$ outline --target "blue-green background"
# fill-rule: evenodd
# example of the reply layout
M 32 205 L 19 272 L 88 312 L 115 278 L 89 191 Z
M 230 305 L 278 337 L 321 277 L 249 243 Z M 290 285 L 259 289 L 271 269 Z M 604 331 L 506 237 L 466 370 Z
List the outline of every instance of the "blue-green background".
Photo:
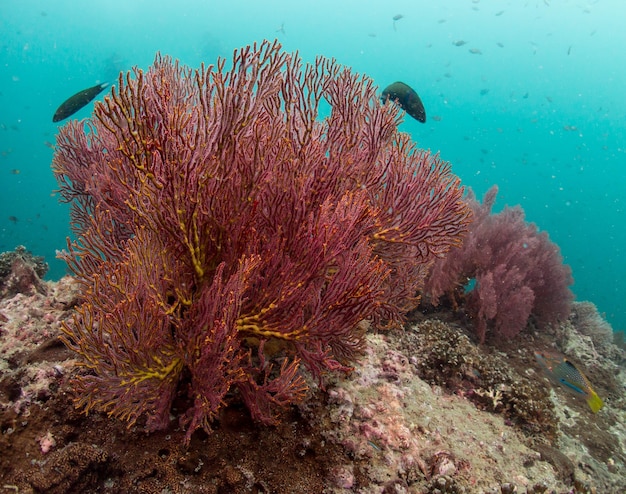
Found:
M 371 76 L 381 87 L 400 79 L 415 88 L 424 102 L 429 118 L 425 125 L 409 119 L 402 126 L 422 147 L 440 152 L 459 176 L 481 196 L 494 183 L 501 187 L 497 206 L 521 204 L 530 219 L 558 243 L 575 276 L 574 290 L 578 298 L 593 301 L 618 331 L 626 329 L 624 240 L 624 186 L 626 175 L 626 54 L 626 5 L 622 0 L 570 1 L 545 0 L 295 1 L 212 1 L 112 0 L 104 2 L 0 0 L 0 252 L 22 244 L 51 263 L 50 278 L 62 277 L 66 266 L 54 257 L 69 235 L 67 206 L 59 204 L 50 167 L 56 125 L 50 120 L 57 106 L 74 93 L 111 77 L 114 68 L 149 67 L 157 50 L 194 67 L 214 62 L 217 56 L 231 57 L 233 49 L 267 38 L 279 38 L 287 51 L 297 50 L 307 62 L 322 54 Z M 74 116 L 89 117 L 91 104 Z M 397 13 L 405 16 L 394 23 Z M 455 46 L 462 39 L 468 44 Z

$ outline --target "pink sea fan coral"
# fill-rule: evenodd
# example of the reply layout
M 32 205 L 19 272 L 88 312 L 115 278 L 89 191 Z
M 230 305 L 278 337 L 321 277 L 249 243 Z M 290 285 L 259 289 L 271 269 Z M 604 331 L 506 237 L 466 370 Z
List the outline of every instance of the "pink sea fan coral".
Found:
M 66 343 L 83 357 L 82 364 L 90 371 L 76 380 L 77 404 L 109 412 L 132 423 L 145 416 L 149 430 L 166 427 L 173 398 L 186 392 L 190 407 L 179 417 L 189 436 L 197 427 L 209 431 L 210 423 L 229 396 L 240 396 L 256 420 L 267 423 L 275 420 L 274 410 L 302 398 L 306 386 L 298 371 L 302 362 L 320 380 L 325 372 L 346 368 L 364 340 L 359 322 L 365 318 L 376 324 L 398 324 L 407 310 L 413 307 L 431 261 L 461 241 L 469 214 L 459 181 L 441 159 L 417 148 L 398 129 L 398 108 L 380 103 L 372 81 L 323 58 L 303 68 L 299 57 L 282 52 L 277 42 L 236 50 L 231 69 L 225 70 L 225 61 L 193 71 L 160 55 L 147 73 L 137 69 L 121 78 L 88 122 L 69 122 L 59 133 L 53 165 L 63 199 L 69 202 L 77 241 L 69 244 L 66 261 L 84 287 L 84 302 L 64 329 Z M 331 105 L 330 117 L 319 120 L 319 104 L 325 98 Z
M 479 341 L 484 342 L 490 330 L 495 339 L 512 338 L 526 326 L 529 316 L 533 316 L 538 326 L 543 327 L 568 317 L 573 297 L 569 287 L 573 282 L 570 268 L 564 264 L 558 246 L 551 242 L 546 232 L 538 232 L 536 225 L 525 222 L 523 210 L 519 207 L 507 208 L 497 214 L 490 214 L 498 189 L 494 186 L 486 193 L 481 206 L 471 193 L 466 198 L 475 216 L 468 235 L 460 249 L 453 249 L 443 258 L 436 261 L 431 270 L 424 291 L 431 303 L 437 305 L 443 295 L 447 295 L 454 304 L 464 301 L 466 311 L 473 321 Z

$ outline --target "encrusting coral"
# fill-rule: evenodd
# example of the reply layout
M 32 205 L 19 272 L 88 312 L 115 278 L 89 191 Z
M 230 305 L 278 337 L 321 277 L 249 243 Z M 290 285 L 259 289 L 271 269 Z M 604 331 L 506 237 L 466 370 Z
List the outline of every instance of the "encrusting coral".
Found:
M 76 380 L 77 405 L 103 410 L 132 424 L 145 415 L 149 431 L 167 427 L 174 397 L 186 397 L 189 405 L 180 418 L 189 438 L 198 427 L 206 430 L 231 391 L 236 389 L 255 419 L 271 424 L 276 408 L 299 400 L 307 388 L 298 371 L 301 362 L 320 380 L 326 371 L 345 370 L 364 342 L 359 322 L 366 318 L 377 326 L 398 324 L 415 304 L 430 262 L 460 242 L 470 216 L 459 182 L 446 163 L 413 145 L 407 135 L 398 133 L 399 109 L 379 101 L 372 81 L 321 57 L 303 69 L 299 57 L 282 52 L 277 42 L 236 50 L 230 70 L 225 70 L 225 61 L 193 71 L 159 56 L 146 74 L 137 69 L 123 77 L 87 122 L 69 122 L 59 133 L 53 165 L 63 199 L 70 202 L 76 242 L 69 243 L 65 259 L 83 286 L 85 301 L 64 328 L 66 344 L 80 354 L 87 371 Z M 321 100 L 330 103 L 330 116 L 319 120 Z

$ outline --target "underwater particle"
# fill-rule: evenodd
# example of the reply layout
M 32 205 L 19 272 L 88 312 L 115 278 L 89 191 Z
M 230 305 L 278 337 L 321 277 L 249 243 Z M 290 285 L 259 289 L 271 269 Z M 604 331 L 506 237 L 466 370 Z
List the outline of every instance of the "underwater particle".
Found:
M 53 122 L 58 122 L 67 118 L 72 115 L 92 101 L 95 97 L 107 87 L 110 85 L 106 82 L 81 91 L 75 94 L 61 104 L 56 111 L 53 117 Z
M 602 399 L 596 394 L 587 378 L 575 365 L 565 358 L 540 352 L 535 352 L 535 357 L 538 363 L 551 380 L 580 396 L 585 396 L 587 402 L 593 413 L 597 413 L 604 405 Z
M 482 55 L 482 51 L 480 49 L 476 48 L 472 48 L 468 50 L 471 54 L 475 54 Z
M 413 89 L 403 82 L 397 81 L 386 87 L 383 91 L 381 98 L 382 102 L 392 101 L 399 105 L 403 109 L 412 117 L 422 123 L 426 123 L 426 113 L 422 102 L 418 94 Z

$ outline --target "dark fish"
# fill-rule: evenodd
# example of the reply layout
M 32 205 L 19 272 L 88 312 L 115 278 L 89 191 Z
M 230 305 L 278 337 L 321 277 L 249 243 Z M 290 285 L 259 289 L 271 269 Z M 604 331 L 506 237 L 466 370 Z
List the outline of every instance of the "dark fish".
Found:
M 458 47 L 466 44 L 466 41 L 462 40 L 456 40 L 458 41 L 453 41 L 453 45 Z
M 110 85 L 106 82 L 81 91 L 71 97 L 61 104 L 53 116 L 53 122 L 58 122 L 67 118 L 72 115 L 85 106 L 107 87 Z
M 483 96 L 489 93 L 490 90 L 487 88 L 485 88 L 480 90 L 480 95 Z
M 422 123 L 426 123 L 426 113 L 422 101 L 415 91 L 403 82 L 394 82 L 394 83 L 385 88 L 382 94 L 381 99 L 383 102 L 392 101 L 396 103 L 411 116 Z

